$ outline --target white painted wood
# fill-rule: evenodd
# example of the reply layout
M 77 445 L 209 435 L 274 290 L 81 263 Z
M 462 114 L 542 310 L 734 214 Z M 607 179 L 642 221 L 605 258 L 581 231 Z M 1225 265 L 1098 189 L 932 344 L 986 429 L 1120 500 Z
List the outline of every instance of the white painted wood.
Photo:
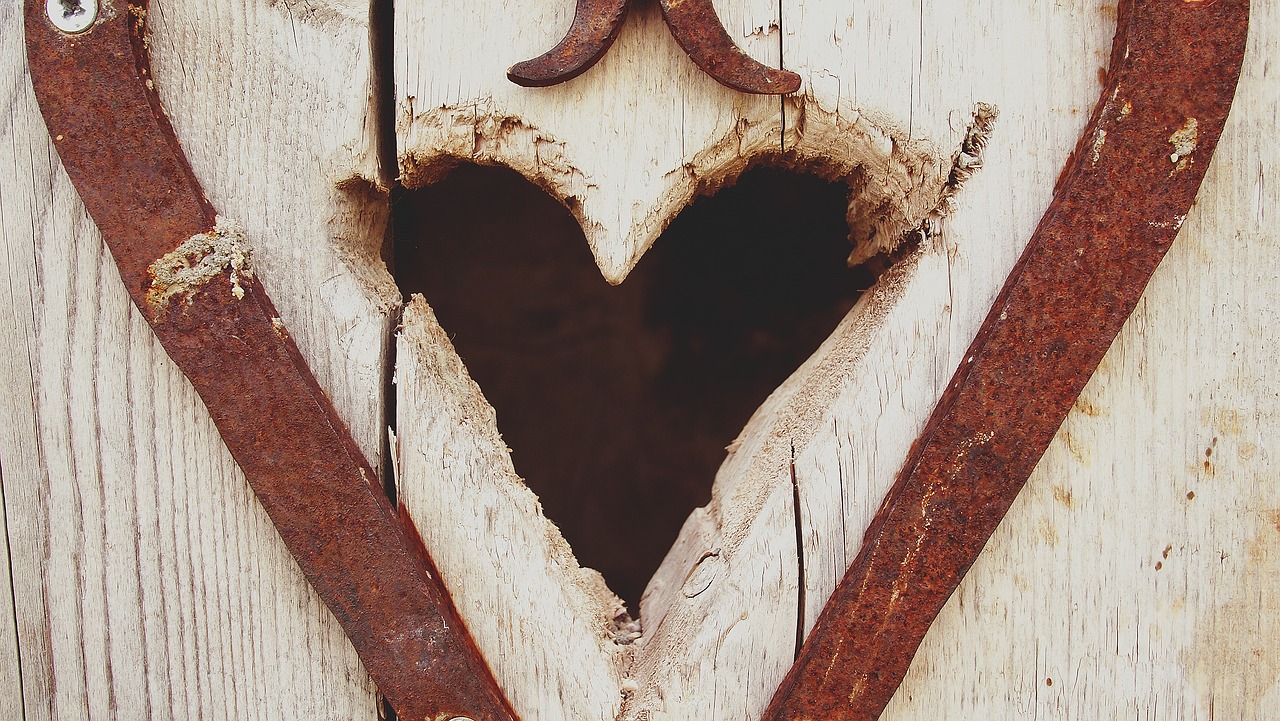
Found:
M 21 689 L 3 671 L 6 646 L 0 641 L 0 707 L 22 703 L 7 719 L 375 719 L 375 692 L 341 629 L 307 584 L 225 448 L 198 397 L 163 351 L 124 291 L 113 262 L 58 162 L 27 79 L 19 2 L 0 6 L 0 108 L 0 234 L 4 249 L 0 279 L 0 410 L 0 460 L 21 664 Z M 381 456 L 383 357 L 394 296 L 352 271 L 379 248 L 386 214 L 373 146 L 366 8 L 336 4 L 242 3 L 237 6 L 160 0 L 151 5 L 153 76 L 196 173 L 220 213 L 239 220 L 256 243 L 256 268 L 324 387 L 375 464 Z
M 551 46 L 568 23 L 570 4 L 510 3 L 453 8 L 398 5 L 397 92 L 401 170 L 409 184 L 429 182 L 455 161 L 510 165 L 566 203 L 580 220 L 605 278 L 618 283 L 700 180 L 713 188 L 733 178 L 749 159 L 777 155 L 766 135 L 785 144 L 783 163 L 803 170 L 834 154 L 839 177 L 860 165 L 892 191 L 850 208 L 854 238 L 867 236 L 868 209 L 887 197 L 898 216 L 879 230 L 912 228 L 937 208 L 944 176 L 979 101 L 1001 110 L 981 171 L 967 183 L 930 239 L 854 309 L 821 350 L 764 404 L 731 449 L 708 507 L 695 511 L 641 605 L 644 636 L 632 646 L 543 663 L 574 630 L 593 639 L 605 618 L 561 601 L 582 579 L 575 563 L 520 565 L 561 553 L 558 533 L 518 554 L 477 529 L 542 528 L 544 523 L 514 480 L 491 410 L 477 399 L 451 347 L 426 310 L 407 320 L 400 367 L 400 481 L 405 500 L 422 526 L 454 532 L 435 550 L 464 614 L 524 719 L 612 718 L 613 700 L 585 713 L 578 699 L 599 697 L 622 657 L 622 719 L 756 718 L 792 660 L 797 622 L 808 628 L 859 547 L 865 527 L 1049 200 L 1053 182 L 1096 100 L 1115 22 L 1115 6 L 1090 2 L 857 4 L 796 0 L 782 4 L 782 58 L 806 83 L 779 116 L 705 83 L 666 71 L 665 28 L 651 15 L 633 19 L 602 65 L 558 89 L 526 90 L 505 83 L 504 66 Z M 1280 42 L 1273 3 L 1255 3 L 1254 33 L 1241 96 L 1195 214 L 1129 325 L 979 564 L 942 615 L 885 718 L 1052 717 L 1263 718 L 1278 692 L 1276 655 L 1263 640 L 1276 631 L 1275 484 L 1268 484 L 1267 439 L 1277 428 L 1268 315 L 1279 307 L 1266 257 L 1277 240 L 1264 215 L 1274 204 L 1276 91 L 1265 81 L 1263 60 Z M 1215 501 L 1205 501 L 1203 455 L 1215 436 L 1236 455 L 1212 463 Z M 805 578 L 797 572 L 791 465 L 793 457 L 805 546 Z M 516 617 L 549 626 L 526 638 L 503 624 Z M 521 577 L 541 603 L 530 610 L 510 587 Z M 743 144 L 721 142 L 736 120 L 749 131 Z M 436 426 L 422 418 L 443 408 L 461 422 Z M 479 502 L 458 503 L 460 487 L 481 494 Z

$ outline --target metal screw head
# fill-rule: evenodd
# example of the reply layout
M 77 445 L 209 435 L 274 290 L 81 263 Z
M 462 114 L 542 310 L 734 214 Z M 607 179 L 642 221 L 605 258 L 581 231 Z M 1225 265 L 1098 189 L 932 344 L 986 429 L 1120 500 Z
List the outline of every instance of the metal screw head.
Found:
M 53 25 L 64 33 L 73 34 L 84 32 L 92 26 L 98 15 L 98 0 L 46 0 L 46 13 Z

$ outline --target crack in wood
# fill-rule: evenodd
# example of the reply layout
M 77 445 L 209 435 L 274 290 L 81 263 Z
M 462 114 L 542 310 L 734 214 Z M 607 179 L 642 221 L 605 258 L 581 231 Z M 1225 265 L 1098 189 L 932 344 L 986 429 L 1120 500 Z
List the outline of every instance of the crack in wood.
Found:
M 805 556 L 803 532 L 804 528 L 801 506 L 801 494 L 796 471 L 796 454 L 794 440 L 790 445 L 789 469 L 790 473 L 797 562 L 797 590 L 795 658 L 798 658 L 805 638 L 807 576 L 805 566 Z

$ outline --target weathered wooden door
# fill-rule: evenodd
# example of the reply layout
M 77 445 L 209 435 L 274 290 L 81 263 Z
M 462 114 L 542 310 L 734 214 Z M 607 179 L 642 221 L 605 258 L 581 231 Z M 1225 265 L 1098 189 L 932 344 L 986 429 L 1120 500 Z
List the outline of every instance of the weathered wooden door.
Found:
M 254 271 L 354 439 L 415 522 L 477 644 L 521 719 L 758 719 L 862 541 L 864 532 L 1053 195 L 1054 182 L 1097 102 L 1118 20 L 1115 3 L 716 1 L 730 36 L 756 59 L 800 73 L 801 92 L 785 98 L 738 94 L 701 73 L 670 36 L 655 3 L 637 3 L 610 53 L 581 77 L 551 89 L 513 86 L 505 68 L 551 47 L 570 24 L 573 3 L 487 0 L 463 3 L 152 0 L 147 18 L 154 82 L 193 169 L 213 204 L 252 240 Z M 1144 296 L 995 535 L 934 624 L 883 718 L 1035 718 L 1270 719 L 1280 696 L 1280 488 L 1273 459 L 1280 422 L 1277 362 L 1280 89 L 1271 66 L 1280 46 L 1277 3 L 1255 0 L 1239 94 L 1197 200 Z M 338 623 L 307 584 L 193 391 L 136 309 L 62 165 L 31 90 L 18 0 L 0 4 L 0 181 L 0 471 L 7 570 L 0 580 L 0 717 L 20 719 L 376 719 L 378 694 Z M 1172 170 L 1191 153 L 1171 138 Z M 838 227 L 816 218 L 835 198 Z

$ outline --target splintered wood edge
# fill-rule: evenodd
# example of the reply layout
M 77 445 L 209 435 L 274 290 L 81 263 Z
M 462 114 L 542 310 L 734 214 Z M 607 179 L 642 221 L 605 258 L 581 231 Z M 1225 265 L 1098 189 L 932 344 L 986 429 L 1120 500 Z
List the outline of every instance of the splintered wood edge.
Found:
M 631 208 L 632 222 L 624 227 L 608 224 L 603 218 L 622 214 L 604 206 L 597 179 L 579 163 L 573 143 L 500 108 L 492 100 L 415 111 L 411 103 L 402 107 L 398 125 L 404 148 L 399 156 L 400 180 L 407 188 L 418 188 L 438 181 L 460 162 L 511 168 L 561 202 L 579 223 L 604 278 L 612 284 L 621 283 L 679 212 L 700 195 L 709 195 L 734 182 L 747 168 L 766 163 L 848 184 L 853 192 L 849 212 L 854 263 L 895 248 L 907 233 L 938 213 L 961 151 L 943 152 L 928 140 L 909 139 L 900 128 L 857 112 L 832 112 L 806 96 L 788 99 L 788 120 L 776 111 L 742 117 L 737 126 L 664 174 L 660 190 L 652 196 L 609 200 Z M 612 180 L 625 186 L 626 177 Z
M 795 151 L 786 159 L 832 178 L 859 176 L 850 211 L 879 241 L 862 246 L 887 251 L 909 234 L 920 245 L 868 292 L 816 353 L 758 410 L 733 446 L 716 480 L 711 506 L 694 512 L 642 600 L 644 635 L 632 645 L 636 627 L 597 572 L 580 567 L 558 529 L 544 517 L 535 496 L 518 477 L 499 432 L 495 413 L 469 375 L 426 301 L 416 296 L 406 309 L 398 342 L 396 381 L 400 413 L 396 447 L 402 502 L 417 524 L 459 608 L 500 683 L 523 718 L 641 718 L 664 709 L 673 716 L 704 711 L 697 688 L 704 680 L 683 666 L 685 657 L 715 657 L 741 642 L 773 646 L 778 653 L 739 651 L 769 667 L 743 681 L 762 686 L 748 695 L 764 699 L 791 661 L 797 634 L 795 549 L 779 552 L 779 539 L 795 539 L 792 467 L 851 378 L 873 376 L 896 344 L 883 336 L 899 331 L 894 316 L 907 296 L 943 311 L 937 280 L 946 259 L 928 231 L 945 212 L 961 148 L 941 163 L 931 154 L 911 155 L 887 135 L 872 135 L 859 115 L 849 121 L 821 111 L 793 130 Z M 784 560 L 771 577 L 791 592 L 757 587 L 763 577 L 757 559 Z M 717 160 L 724 173 L 739 172 L 760 157 L 736 157 L 733 163 Z M 837 139 L 850 151 L 839 161 L 824 153 Z M 897 174 L 880 176 L 862 169 L 870 161 Z M 922 263 L 931 269 L 928 281 L 915 282 Z M 718 185 L 701 184 L 703 192 L 731 182 L 723 173 Z M 884 212 L 888 197 L 898 201 L 892 212 Z M 676 709 L 683 698 L 695 706 Z M 567 694 L 561 683 L 576 684 Z M 737 625 L 736 636 L 722 632 Z
M 853 379 L 892 364 L 893 333 L 921 312 L 944 318 L 946 254 L 930 236 L 966 174 L 957 179 L 956 164 L 981 152 L 970 140 L 943 157 L 929 141 L 911 141 L 858 113 L 832 113 L 805 99 L 793 99 L 786 133 L 776 115 L 753 125 L 759 138 L 786 137 L 786 153 L 765 140 L 751 144 L 735 133 L 705 150 L 668 178 L 672 183 L 649 211 L 645 226 L 616 234 L 588 221 L 589 196 L 565 202 L 579 219 L 607 279 L 621 281 L 672 216 L 696 196 L 729 185 L 750 165 L 771 162 L 850 184 L 850 231 L 865 241 L 851 246 L 853 262 L 898 249 L 908 238 L 919 246 L 859 302 L 817 353 L 767 400 L 731 447 L 717 480 L 710 506 L 695 510 L 641 602 L 644 636 L 630 645 L 636 626 L 596 572 L 583 568 L 516 473 L 489 403 L 469 376 L 427 303 L 416 297 L 407 308 L 398 342 L 398 455 L 402 504 L 416 521 L 470 630 L 516 710 L 527 721 L 563 716 L 580 718 L 714 715 L 700 686 L 714 684 L 711 670 L 685 658 L 732 656 L 761 660 L 757 673 L 737 662 L 743 684 L 758 684 L 745 698 L 766 700 L 789 664 L 805 614 L 797 622 L 793 462 L 808 446 L 830 405 Z M 402 181 L 412 187 L 435 181 L 460 161 L 510 166 L 559 197 L 583 175 L 564 161 L 571 152 L 519 120 L 472 106 L 429 110 L 412 127 L 438 127 L 440 145 L 427 161 L 417 150 L 401 155 Z M 622 246 L 637 239 L 611 277 L 604 245 Z M 984 142 L 994 110 L 979 104 L 973 120 Z M 761 565 L 747 558 L 772 558 L 774 588 L 760 588 Z M 892 320 L 907 296 L 916 304 L 902 320 Z M 921 263 L 931 270 L 925 282 L 915 282 Z M 568 680 L 576 684 L 570 696 L 557 687 Z M 792 539 L 792 551 L 782 552 L 779 540 Z M 521 151 L 540 147 L 531 158 Z
M 515 473 L 508 450 L 499 434 L 494 411 L 470 377 L 433 312 L 420 295 L 407 305 L 397 343 L 397 407 L 424 410 L 400 415 L 394 452 L 400 479 L 400 502 L 414 521 L 472 635 L 517 712 L 525 719 L 543 718 L 540 709 L 562 711 L 564 718 L 598 718 L 603 710 L 612 719 L 620 703 L 621 672 L 630 655 L 628 647 L 614 642 L 627 634 L 624 604 L 608 590 L 599 572 L 581 567 L 558 529 L 544 515 L 536 496 Z
M 731 448 L 717 476 L 710 505 L 694 512 L 646 591 L 641 617 L 645 627 L 645 646 L 630 674 L 635 687 L 620 718 L 642 720 L 661 708 L 664 718 L 698 717 L 714 713 L 720 701 L 697 690 L 711 683 L 738 685 L 748 718 L 755 718 L 792 662 L 797 645 L 813 619 L 804 612 L 809 576 L 797 536 L 827 535 L 844 545 L 842 505 L 840 497 L 820 498 L 797 471 L 813 463 L 814 446 L 833 447 L 824 436 L 839 415 L 873 415 L 864 395 L 879 393 L 874 384 L 849 383 L 854 378 L 873 378 L 891 365 L 895 338 L 922 307 L 941 315 L 947 298 L 936 282 L 946 260 L 935 248 L 920 248 L 894 268 L 853 309 L 823 346 L 761 406 Z M 691 668 L 673 668 L 668 657 L 723 659 L 719 665 L 693 664 Z M 796 502 L 802 495 L 801 523 L 797 528 Z M 715 565 L 711 573 L 704 570 L 709 560 Z M 828 512 L 815 515 L 813 508 L 825 508 Z
M 398 343 L 397 389 L 399 408 L 430 408 L 430 412 L 401 414 L 395 447 L 403 503 L 417 525 L 479 647 L 522 718 L 614 718 L 677 717 L 706 710 L 707 698 L 697 691 L 712 669 L 689 659 L 728 657 L 752 660 L 752 669 L 740 665 L 744 683 L 759 685 L 748 696 L 764 701 L 791 661 L 797 636 L 796 581 L 794 534 L 792 463 L 811 463 L 805 451 L 827 421 L 828 405 L 851 404 L 858 398 L 844 389 L 850 377 L 869 376 L 892 361 L 893 336 L 901 332 L 904 298 L 940 309 L 947 299 L 936 281 L 946 262 L 937 249 L 921 248 L 893 269 L 856 306 L 817 353 L 770 397 L 747 425 L 717 477 L 711 505 L 693 513 L 642 600 L 644 635 L 632 645 L 621 604 L 595 571 L 580 567 L 558 530 L 544 516 L 534 494 L 518 479 L 498 430 L 495 413 L 469 376 L 427 303 L 417 296 L 407 307 Z
M 799 594 L 792 461 L 804 465 L 807 440 L 825 429 L 821 416 L 852 378 L 882 378 L 904 331 L 922 314 L 947 322 L 946 254 L 929 236 L 966 173 L 955 173 L 967 150 L 960 142 L 945 151 L 905 129 L 887 116 L 805 96 L 764 103 L 714 91 L 698 98 L 700 122 L 678 128 L 680 153 L 660 152 L 647 163 L 645 145 L 605 141 L 626 130 L 592 116 L 601 109 L 568 89 L 550 96 L 477 91 L 486 81 L 471 77 L 445 89 L 407 71 L 398 66 L 397 133 L 401 182 L 410 189 L 437 182 L 459 163 L 510 167 L 563 204 L 578 221 L 606 281 L 620 283 L 679 211 L 696 198 L 731 184 L 753 164 L 774 164 L 850 185 L 851 261 L 856 263 L 911 241 L 920 247 L 855 308 L 818 353 L 756 413 L 718 477 L 712 505 L 694 512 L 642 602 L 644 634 L 630 646 L 614 642 L 633 635 L 611 616 L 621 608 L 593 574 L 589 582 L 556 531 L 553 542 L 529 530 L 550 526 L 516 476 L 489 406 L 465 374 L 443 331 L 421 332 L 425 314 L 408 312 L 400 342 L 398 454 L 404 503 L 418 524 L 450 535 L 438 545 L 422 530 L 475 638 L 517 711 L 524 720 L 717 717 L 717 703 L 732 704 L 735 714 L 765 703 L 789 665 L 807 614 L 796 612 Z M 531 541 L 544 543 L 533 564 L 523 561 L 530 549 L 508 550 Z M 552 590 L 527 599 L 519 597 L 521 584 Z M 422 29 L 411 16 L 402 26 L 410 38 Z M 435 414 L 447 428 L 412 415 Z M 465 527 L 496 529 L 491 537 Z

